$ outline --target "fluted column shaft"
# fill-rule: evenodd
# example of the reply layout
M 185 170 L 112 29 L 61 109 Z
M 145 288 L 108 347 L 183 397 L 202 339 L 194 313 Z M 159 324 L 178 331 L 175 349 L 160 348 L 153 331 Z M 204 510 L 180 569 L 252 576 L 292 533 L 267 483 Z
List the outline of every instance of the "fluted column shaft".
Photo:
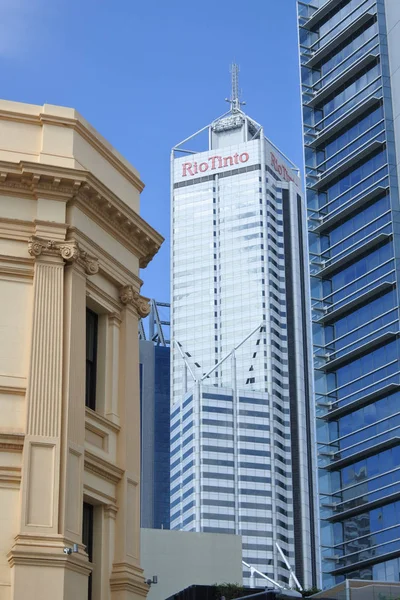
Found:
M 52 534 L 58 534 L 59 478 L 62 395 L 63 333 L 63 297 L 64 265 L 61 257 L 48 256 L 36 261 L 34 279 L 33 302 L 33 316 L 30 369 L 27 392 L 27 420 L 22 479 L 22 499 L 21 532 L 30 532 Z

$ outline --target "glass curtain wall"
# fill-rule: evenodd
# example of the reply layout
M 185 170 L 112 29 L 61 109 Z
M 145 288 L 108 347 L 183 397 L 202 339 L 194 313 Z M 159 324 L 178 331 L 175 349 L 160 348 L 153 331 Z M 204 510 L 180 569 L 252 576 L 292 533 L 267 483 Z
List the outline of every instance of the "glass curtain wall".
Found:
M 399 304 L 397 280 L 399 256 L 396 214 L 399 210 L 384 0 L 298 1 L 300 51 L 310 258 L 318 448 L 323 584 L 328 587 L 346 579 L 399 579 L 400 533 L 399 521 L 400 473 L 400 387 Z

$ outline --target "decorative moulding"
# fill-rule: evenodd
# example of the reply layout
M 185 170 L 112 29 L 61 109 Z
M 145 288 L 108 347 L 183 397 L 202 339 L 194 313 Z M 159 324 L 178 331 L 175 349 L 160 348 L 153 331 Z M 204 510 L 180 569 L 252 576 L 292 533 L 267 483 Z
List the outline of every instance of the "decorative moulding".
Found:
M 149 299 L 140 295 L 139 293 L 134 290 L 132 285 L 125 285 L 120 290 L 120 299 L 123 305 L 130 305 L 134 307 L 140 317 L 143 318 L 147 316 L 150 312 Z
M 143 269 L 158 251 L 163 241 L 163 237 L 157 232 L 136 212 L 132 209 L 92 174 L 88 171 L 22 161 L 17 164 L 6 161 L 0 161 L 0 190 L 5 193 L 16 193 L 36 198 L 42 197 L 51 198 L 63 201 L 71 205 L 75 205 L 103 228 L 108 231 L 139 258 L 140 266 Z
M 30 255 L 36 258 L 42 255 L 59 256 L 67 262 L 75 262 L 84 268 L 85 272 L 89 275 L 93 275 L 97 273 L 99 269 L 99 263 L 98 259 L 90 255 L 85 251 L 82 250 L 77 242 L 73 241 L 59 241 L 49 240 L 35 236 L 30 236 L 28 243 L 28 251 Z

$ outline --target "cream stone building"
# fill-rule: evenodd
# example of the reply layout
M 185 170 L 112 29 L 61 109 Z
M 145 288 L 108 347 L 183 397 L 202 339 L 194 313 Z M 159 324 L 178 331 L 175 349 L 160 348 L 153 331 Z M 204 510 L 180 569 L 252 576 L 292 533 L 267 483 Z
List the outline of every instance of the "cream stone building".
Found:
M 140 296 L 139 267 L 146 267 L 163 240 L 139 215 L 139 200 L 143 185 L 136 170 L 103 139 L 75 110 L 50 105 L 38 106 L 0 101 L 0 600 L 130 600 L 146 597 L 147 589 L 140 564 L 139 490 L 140 452 L 138 318 L 148 313 L 147 299 Z

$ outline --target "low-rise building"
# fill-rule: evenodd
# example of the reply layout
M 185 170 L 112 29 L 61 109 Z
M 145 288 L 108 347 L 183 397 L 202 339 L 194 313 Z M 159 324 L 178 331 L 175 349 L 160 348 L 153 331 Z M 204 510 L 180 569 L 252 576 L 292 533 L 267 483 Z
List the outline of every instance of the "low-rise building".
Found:
M 0 600 L 63 599 L 129 600 L 147 596 L 147 589 L 140 563 L 140 448 L 138 319 L 149 312 L 147 300 L 140 295 L 139 267 L 146 267 L 163 240 L 139 215 L 139 200 L 143 185 L 136 170 L 73 109 L 45 105 L 37 106 L 0 101 Z

